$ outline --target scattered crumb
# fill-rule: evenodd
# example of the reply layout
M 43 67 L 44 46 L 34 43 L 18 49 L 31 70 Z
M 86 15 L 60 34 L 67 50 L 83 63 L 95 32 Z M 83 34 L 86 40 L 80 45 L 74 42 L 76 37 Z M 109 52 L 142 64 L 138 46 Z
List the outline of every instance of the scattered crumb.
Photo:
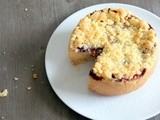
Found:
M 32 76 L 33 79 L 37 79 L 38 77 L 36 73 L 33 73 Z
M 5 89 L 1 92 L 0 93 L 0 97 L 6 97 L 8 95 L 8 91 L 9 90 Z
M 17 52 L 13 52 L 16 54 L 17 54 Z
M 18 88 L 18 86 L 15 86 L 15 88 Z
M 28 68 L 24 67 L 25 70 Z
M 31 87 L 26 88 L 29 90 L 31 90 Z
M 34 71 L 34 65 L 31 65 L 30 67 L 31 71 Z
M 3 55 L 7 54 L 5 53 L 7 52 L 3 52 Z
M 34 67 L 33 63 L 31 66 L 32 67 Z
M 22 57 L 20 56 L 19 56 L 20 58 Z
M 24 11 L 28 11 L 28 8 L 25 8 Z
M 12 61 L 14 59 L 9 59 Z
M 4 119 L 4 117 L 1 117 L 1 119 Z
M 42 82 L 41 82 L 42 84 L 44 83 Z
M 17 77 L 12 78 L 16 81 L 20 79 Z

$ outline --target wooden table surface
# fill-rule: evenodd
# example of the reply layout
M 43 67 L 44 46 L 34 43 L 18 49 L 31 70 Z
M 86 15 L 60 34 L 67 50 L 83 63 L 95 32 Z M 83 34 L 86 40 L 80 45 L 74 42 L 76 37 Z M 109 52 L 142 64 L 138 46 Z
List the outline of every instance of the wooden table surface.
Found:
M 9 120 L 88 120 L 88 119 L 78 114 L 65 105 L 57 96 L 52 89 L 47 78 L 44 64 L 45 52 L 47 44 L 53 32 L 60 23 L 67 17 L 73 13 L 85 7 L 101 3 L 120 2 L 135 5 L 141 7 L 150 11 L 159 16 L 160 16 L 160 0 L 96 0 L 0 0 L 0 62 L 0 91 L 7 89 L 8 91 L 8 96 L 0 98 L 0 119 Z M 160 120 L 160 115 L 155 116 L 149 120 Z M 36 74 L 38 78 L 33 80 L 32 76 L 34 74 Z

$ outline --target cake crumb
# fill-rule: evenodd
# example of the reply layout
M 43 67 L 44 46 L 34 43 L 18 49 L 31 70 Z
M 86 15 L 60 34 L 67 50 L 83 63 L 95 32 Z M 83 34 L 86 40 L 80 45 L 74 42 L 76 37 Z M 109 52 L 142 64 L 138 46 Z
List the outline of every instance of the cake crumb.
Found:
M 33 73 L 32 76 L 33 79 L 37 79 L 38 77 L 36 73 Z
M 24 10 L 25 12 L 28 11 L 28 8 L 25 8 Z
M 31 66 L 32 67 L 34 67 L 33 63 Z
M 29 90 L 31 90 L 31 87 L 26 88 Z
M 3 115 L 1 118 L 2 119 L 4 119 Z
M 5 89 L 1 92 L 0 93 L 0 97 L 6 97 L 8 95 L 8 91 L 9 90 Z
M 28 68 L 24 67 L 25 70 Z
M 12 79 L 16 81 L 20 79 L 18 77 L 14 77 L 14 78 Z
M 7 52 L 3 52 L 3 55 L 7 54 L 5 53 Z

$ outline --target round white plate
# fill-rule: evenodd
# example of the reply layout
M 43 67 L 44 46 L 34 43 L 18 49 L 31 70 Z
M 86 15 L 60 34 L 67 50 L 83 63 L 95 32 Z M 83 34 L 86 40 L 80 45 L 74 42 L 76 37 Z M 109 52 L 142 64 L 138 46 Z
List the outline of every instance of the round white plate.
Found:
M 79 65 L 75 67 L 70 62 L 68 55 L 68 46 L 71 33 L 81 18 L 90 13 L 97 10 L 109 7 L 121 8 L 125 8 L 130 10 L 137 15 L 144 19 L 151 24 L 156 31 L 159 39 L 160 37 L 160 28 L 159 30 L 160 23 L 160 19 L 155 15 L 141 8 L 129 5 L 116 3 L 110 3 L 108 4 L 102 4 L 88 7 L 77 12 L 70 16 L 62 22 L 54 32 L 48 44 L 45 60 L 46 70 L 50 83 L 55 92 L 64 103 L 72 109 L 78 113 L 89 118 L 99 120 L 107 120 L 105 119 L 112 120 L 140 120 L 149 118 L 159 113 L 160 111 L 160 74 L 158 70 L 158 66 L 160 69 L 160 61 L 158 61 L 157 67 L 147 83 L 139 89 L 131 93 L 125 95 L 117 96 L 110 97 L 98 95 L 92 92 L 87 88 L 87 84 L 88 74 L 90 70 L 93 65 L 91 62 L 84 64 Z

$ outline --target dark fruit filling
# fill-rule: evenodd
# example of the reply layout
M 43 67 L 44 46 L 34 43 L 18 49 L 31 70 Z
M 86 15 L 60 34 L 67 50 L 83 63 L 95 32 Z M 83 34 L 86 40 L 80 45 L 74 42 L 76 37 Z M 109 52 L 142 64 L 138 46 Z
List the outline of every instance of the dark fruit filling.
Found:
M 97 76 L 93 71 L 92 69 L 89 74 L 92 78 L 98 81 L 98 80 L 102 80 L 103 78 L 104 77 Z M 137 79 L 143 76 L 146 72 L 146 68 L 144 68 L 141 73 L 142 74 L 135 74 L 133 77 L 133 79 Z M 116 82 L 129 81 L 129 79 L 123 77 L 120 79 L 115 80 Z M 112 74 L 112 78 L 115 79 L 116 78 L 114 74 Z
M 129 19 L 128 20 L 132 18 L 138 19 L 137 18 L 137 17 L 133 15 L 129 15 L 131 16 L 126 16 L 125 19 Z
M 145 74 L 146 70 L 146 68 L 144 68 L 141 73 L 142 74 L 135 74 L 133 77 L 133 79 L 137 79 L 141 77 Z M 128 81 L 129 79 L 121 77 L 123 78 L 116 80 L 116 82 Z
M 114 74 L 112 74 L 112 77 L 113 79 L 116 78 Z
M 92 57 L 96 58 L 102 53 L 103 49 L 104 48 L 94 48 L 86 49 L 82 46 L 83 47 L 78 47 L 76 48 L 80 51 L 78 52 L 84 52 L 89 51 L 89 53 L 90 53 Z M 102 80 L 103 78 L 104 77 L 97 76 L 93 71 L 92 69 L 89 74 L 93 79 L 98 80 Z M 133 79 L 137 79 L 141 77 L 145 74 L 146 70 L 146 68 L 144 68 L 141 73 L 142 74 L 135 74 L 133 77 Z M 114 80 L 117 82 L 128 81 L 129 79 L 123 77 L 120 79 Z M 116 78 L 114 74 L 112 74 L 112 78 L 115 79 Z M 157 44 L 153 45 L 156 46 L 156 45 Z
M 96 58 L 102 53 L 103 49 L 104 48 L 90 48 L 86 49 L 82 46 L 83 47 L 78 47 L 76 48 L 80 51 L 78 52 L 84 52 L 89 51 L 89 53 L 90 53 L 92 57 Z
M 109 13 L 110 9 L 110 7 L 108 10 Z
M 117 82 L 128 81 L 129 79 L 123 77 L 120 79 L 114 80 Z
M 113 12 L 117 13 L 116 9 L 115 11 L 114 9 Z
M 104 10 L 99 10 L 102 12 L 104 12 Z
M 90 13 L 90 17 L 92 15 L 96 12 L 98 11 L 95 10 L 94 12 Z
M 149 30 L 154 28 L 149 24 L 148 23 L 149 27 Z
M 98 81 L 103 79 L 103 77 L 100 77 L 96 75 L 93 71 L 92 69 L 89 74 L 92 78 Z
M 143 69 L 141 74 L 135 74 L 133 77 L 133 79 L 137 79 L 141 77 L 145 74 L 146 70 L 146 68 Z
M 90 16 L 94 14 L 94 12 L 93 12 L 89 14 L 91 15 Z
M 91 48 L 90 51 L 91 56 L 96 58 L 102 53 L 103 49 L 104 48 Z

